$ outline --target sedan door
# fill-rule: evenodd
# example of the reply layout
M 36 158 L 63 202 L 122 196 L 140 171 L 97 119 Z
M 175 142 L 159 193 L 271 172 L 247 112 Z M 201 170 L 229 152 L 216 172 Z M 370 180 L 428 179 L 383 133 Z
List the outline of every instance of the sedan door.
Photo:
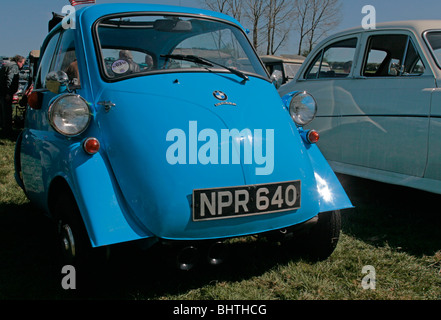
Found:
M 346 137 L 343 136 L 341 130 L 341 115 L 344 110 L 349 110 L 356 109 L 355 101 L 352 97 L 351 92 L 357 83 L 352 76 L 352 67 L 355 62 L 357 54 L 357 43 L 359 43 L 359 33 L 334 39 L 317 52 L 312 60 L 296 82 L 294 88 L 291 83 L 280 88 L 279 93 L 283 95 L 295 90 L 305 90 L 313 95 L 317 102 L 318 107 L 316 119 L 306 128 L 317 129 L 320 134 L 319 148 L 322 152 L 328 161 L 341 161 L 342 148 L 342 144 L 346 144 Z
M 363 37 L 364 49 L 364 55 L 360 55 L 361 62 L 355 71 L 357 84 L 351 88 L 351 94 L 356 104 L 345 104 L 354 107 L 342 109 L 340 131 L 341 135 L 348 138 L 347 148 L 342 148 L 342 162 L 364 167 L 408 175 L 422 177 L 426 166 L 427 157 L 429 121 L 431 98 L 431 90 L 434 86 L 434 77 L 410 32 L 390 32 L 380 31 L 364 33 Z

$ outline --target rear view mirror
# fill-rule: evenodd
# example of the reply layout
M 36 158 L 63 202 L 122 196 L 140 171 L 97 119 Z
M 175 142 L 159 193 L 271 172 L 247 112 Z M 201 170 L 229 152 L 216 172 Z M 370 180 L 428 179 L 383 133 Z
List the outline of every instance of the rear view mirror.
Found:
M 397 59 L 391 59 L 388 70 L 388 75 L 393 76 L 397 76 L 401 74 L 403 70 L 403 66 L 401 64 L 400 66 L 400 61 Z
M 154 29 L 158 31 L 171 32 L 188 32 L 192 31 L 192 26 L 191 21 L 186 21 L 174 19 L 164 19 L 160 20 L 156 20 L 154 23 Z
M 273 84 L 274 84 L 277 89 L 282 85 L 283 81 L 283 75 L 281 71 L 279 70 L 274 70 L 271 76 L 271 80 Z
M 46 77 L 46 88 L 50 90 L 49 91 L 54 93 L 56 94 L 60 93 L 64 91 L 68 85 L 69 81 L 69 79 L 66 73 L 62 71 L 51 71 Z

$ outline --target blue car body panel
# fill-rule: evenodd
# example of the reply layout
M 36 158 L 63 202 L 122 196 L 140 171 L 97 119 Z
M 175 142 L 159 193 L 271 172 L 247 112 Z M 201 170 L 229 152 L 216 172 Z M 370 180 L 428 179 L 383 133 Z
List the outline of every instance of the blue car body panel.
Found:
M 49 194 L 52 183 L 58 179 L 66 181 L 75 198 L 91 241 L 94 247 L 148 238 L 157 238 L 177 240 L 197 240 L 223 238 L 254 234 L 283 228 L 304 222 L 322 212 L 344 209 L 352 206 L 342 187 L 317 147 L 304 141 L 298 132 L 302 130 L 295 125 L 272 83 L 267 79 L 251 76 L 248 82 L 231 73 L 200 72 L 162 73 L 141 76 L 114 82 L 103 79 L 97 61 L 93 30 L 95 21 L 101 17 L 121 12 L 176 12 L 219 19 L 238 25 L 234 19 L 221 14 L 195 9 L 178 7 L 130 4 L 110 5 L 92 6 L 78 11 L 75 37 L 82 88 L 76 91 L 89 103 L 93 116 L 92 121 L 87 130 L 78 137 L 66 138 L 53 130 L 47 118 L 47 107 L 57 94 L 46 94 L 41 111 L 28 108 L 25 128 L 21 136 L 18 152 L 25 191 L 31 201 L 49 212 Z M 295 210 L 217 220 L 197 221 L 192 220 L 192 190 L 265 184 L 297 180 L 301 181 L 301 207 Z M 203 138 L 200 132 L 211 133 L 218 137 L 235 130 L 252 133 L 242 136 L 240 146 L 253 151 L 256 158 L 256 145 L 262 146 L 263 161 L 233 163 L 240 150 L 230 148 L 225 159 L 222 139 L 209 152 L 218 151 L 217 157 L 210 153 L 210 163 L 202 163 L 199 155 L 210 145 L 207 137 Z M 97 154 L 89 155 L 84 152 L 82 143 L 86 137 L 96 137 L 102 146 Z M 176 149 L 179 137 L 172 133 L 181 133 L 184 140 L 179 141 L 186 148 L 184 157 Z M 222 103 L 213 95 L 218 90 L 228 95 L 227 103 Z M 170 163 L 170 158 L 179 156 L 183 163 Z M 113 103 L 109 109 L 104 108 L 105 101 Z

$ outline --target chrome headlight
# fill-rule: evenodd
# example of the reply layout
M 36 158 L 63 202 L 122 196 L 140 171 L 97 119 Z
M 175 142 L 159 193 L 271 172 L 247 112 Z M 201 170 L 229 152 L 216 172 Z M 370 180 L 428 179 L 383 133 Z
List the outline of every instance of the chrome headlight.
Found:
M 312 95 L 311 95 L 305 91 L 301 92 L 298 92 L 293 95 L 290 102 L 289 107 L 289 111 L 291 116 L 295 123 L 300 126 L 304 126 L 310 123 L 314 119 L 317 112 L 317 104 L 315 100 Z
M 54 129 L 61 134 L 68 136 L 75 136 L 80 134 L 86 130 L 91 120 L 91 113 L 89 105 L 82 97 L 76 94 L 64 94 L 54 100 L 49 109 L 49 121 Z

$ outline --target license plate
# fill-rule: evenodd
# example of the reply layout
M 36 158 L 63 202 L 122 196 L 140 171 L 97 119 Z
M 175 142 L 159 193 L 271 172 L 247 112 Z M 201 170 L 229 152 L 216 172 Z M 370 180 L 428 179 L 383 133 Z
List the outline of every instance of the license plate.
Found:
M 244 186 L 193 190 L 192 200 L 193 221 L 199 221 L 239 217 L 252 215 L 272 213 L 293 210 L 300 208 L 301 190 L 301 180 L 277 183 L 253 185 Z

